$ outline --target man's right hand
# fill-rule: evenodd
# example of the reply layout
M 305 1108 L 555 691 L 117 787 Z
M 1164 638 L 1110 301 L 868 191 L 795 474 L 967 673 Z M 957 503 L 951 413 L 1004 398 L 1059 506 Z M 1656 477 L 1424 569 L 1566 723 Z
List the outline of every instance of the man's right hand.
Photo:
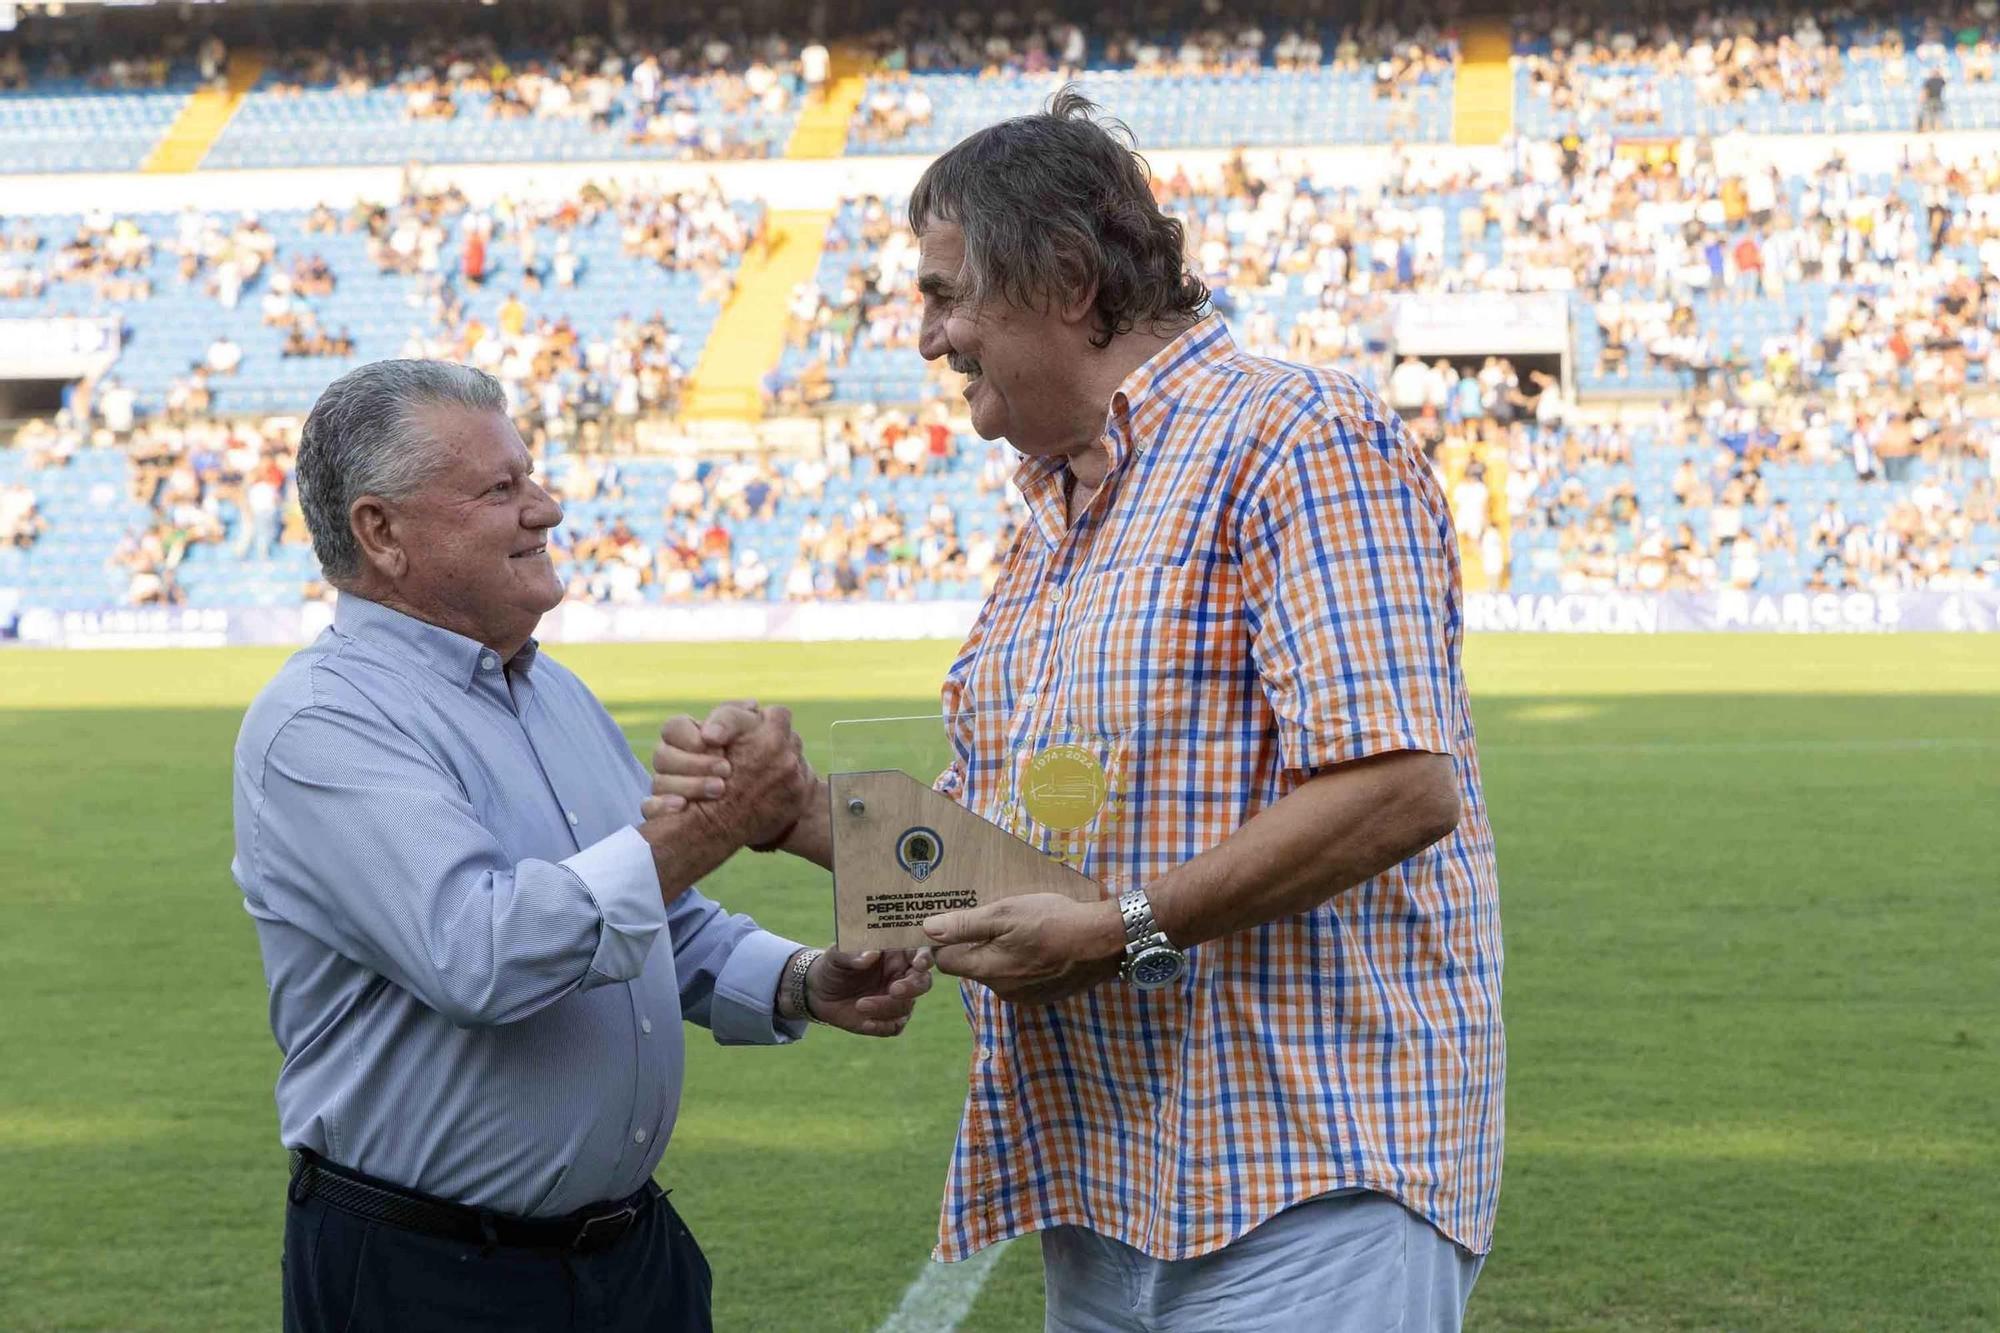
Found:
M 799 820 L 818 784 L 803 758 L 801 741 L 792 729 L 789 710 L 780 707 L 761 711 L 749 706 L 735 706 L 744 716 L 733 719 L 724 751 L 729 775 L 722 793 L 691 806 L 682 798 L 649 797 L 643 804 L 639 831 L 652 847 L 664 896 L 670 901 L 744 846 L 770 843 L 784 836 Z
M 703 734 L 720 737 L 721 759 L 709 758 L 711 769 L 719 762 L 725 775 L 721 792 L 715 794 L 703 779 L 702 799 L 685 812 L 707 822 L 738 845 L 769 844 L 780 838 L 799 821 L 816 781 L 803 756 L 803 741 L 792 728 L 790 710 L 779 706 L 761 710 L 753 704 L 725 706 L 729 713 L 721 720 L 712 717 Z M 659 776 L 656 770 L 655 791 L 659 790 Z
M 727 701 L 717 706 L 704 723 L 686 714 L 671 718 L 661 727 L 660 740 L 652 755 L 654 774 L 651 796 L 641 808 L 646 817 L 679 810 L 690 803 L 719 799 L 723 795 L 732 771 L 728 748 L 754 731 L 763 717 L 755 700 Z
M 743 840 L 748 845 L 767 847 L 784 837 L 784 849 L 824 867 L 831 863 L 825 787 L 802 757 L 802 741 L 790 730 L 788 709 L 761 709 L 754 700 L 735 700 L 718 705 L 704 722 L 683 714 L 664 723 L 653 756 L 652 794 L 642 803 L 642 814 L 649 820 L 681 812 L 705 822 L 723 815 L 723 809 L 749 795 L 738 788 L 756 783 L 756 776 L 744 768 L 761 743 L 758 738 L 776 717 L 786 734 L 804 784 L 795 789 L 799 798 L 780 819 L 777 812 L 784 809 L 784 794 L 773 794 L 766 802 L 769 821 Z

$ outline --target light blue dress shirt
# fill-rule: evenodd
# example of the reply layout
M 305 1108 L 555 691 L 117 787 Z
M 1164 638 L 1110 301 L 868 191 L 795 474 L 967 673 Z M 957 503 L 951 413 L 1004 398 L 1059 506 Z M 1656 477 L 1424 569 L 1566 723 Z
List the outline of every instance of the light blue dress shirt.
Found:
M 653 1174 L 675 1122 L 683 1067 L 683 1015 L 726 1044 L 791 1041 L 804 1027 L 773 1018 L 773 994 L 794 945 L 691 890 L 664 906 L 650 849 L 634 827 L 650 780 L 610 716 L 577 678 L 530 643 L 507 664 L 477 642 L 357 597 L 341 595 L 332 628 L 290 660 L 251 706 L 236 743 L 234 875 L 259 933 L 274 1033 L 284 1056 L 276 1091 L 282 1142 L 407 1188 L 516 1215 L 552 1216 L 636 1190 Z

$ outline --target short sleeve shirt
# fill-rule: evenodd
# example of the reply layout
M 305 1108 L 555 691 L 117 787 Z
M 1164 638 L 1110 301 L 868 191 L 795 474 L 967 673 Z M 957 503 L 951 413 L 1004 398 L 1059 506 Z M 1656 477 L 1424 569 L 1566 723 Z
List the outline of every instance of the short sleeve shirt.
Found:
M 1196 323 L 1126 380 L 1107 413 L 1108 478 L 1074 523 L 1066 523 L 1063 462 L 1029 459 L 1016 477 L 1031 512 L 942 691 L 959 755 L 943 786 L 971 808 L 1071 862 L 1111 893 L 1146 884 L 1227 838 L 1257 813 L 1330 767 L 1401 750 L 1451 756 L 1463 809 L 1457 831 L 1402 864 L 1306 913 L 1195 946 L 1179 982 L 1148 994 L 1116 981 L 1051 1005 L 1007 1005 L 975 982 L 962 987 L 974 1039 L 968 1098 L 948 1179 L 938 1256 L 954 1260 L 1009 1236 L 1061 1224 L 1079 1224 L 1166 1260 L 1216 1251 L 1288 1205 L 1354 1186 L 1390 1194 L 1472 1252 L 1490 1247 L 1502 1146 L 1501 948 L 1496 867 L 1459 654 L 1463 627 L 1456 533 L 1432 472 L 1391 411 L 1348 376 L 1241 354 L 1218 318 Z

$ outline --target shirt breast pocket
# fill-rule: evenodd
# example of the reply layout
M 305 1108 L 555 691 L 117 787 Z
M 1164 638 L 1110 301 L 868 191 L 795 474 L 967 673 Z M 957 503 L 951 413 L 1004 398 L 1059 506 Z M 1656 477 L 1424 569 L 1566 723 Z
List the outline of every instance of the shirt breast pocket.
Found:
M 1186 713 L 1192 694 L 1192 658 L 1201 637 L 1207 581 L 1201 568 L 1187 565 L 1140 565 L 1091 574 L 1072 584 L 1059 652 L 1057 698 L 1044 701 L 1046 711 L 1065 720 L 1079 732 L 1109 739 L 1136 739 L 1142 733 L 1170 725 Z

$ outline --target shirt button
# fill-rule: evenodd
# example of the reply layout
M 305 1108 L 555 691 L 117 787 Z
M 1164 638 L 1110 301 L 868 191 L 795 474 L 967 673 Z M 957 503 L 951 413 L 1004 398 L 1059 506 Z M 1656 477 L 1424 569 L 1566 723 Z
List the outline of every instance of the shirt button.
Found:
M 574 811 L 566 811 L 566 816 L 570 825 L 575 826 L 579 824 L 579 817 Z
M 649 1018 L 642 1018 L 640 1026 L 643 1034 L 650 1035 L 653 1027 Z
M 636 1144 L 644 1144 L 647 1138 L 647 1132 L 643 1129 L 636 1129 L 633 1134 L 633 1139 Z
M 481 667 L 489 671 L 495 669 L 498 665 L 498 661 L 497 657 L 491 654 L 482 655 L 480 662 Z

